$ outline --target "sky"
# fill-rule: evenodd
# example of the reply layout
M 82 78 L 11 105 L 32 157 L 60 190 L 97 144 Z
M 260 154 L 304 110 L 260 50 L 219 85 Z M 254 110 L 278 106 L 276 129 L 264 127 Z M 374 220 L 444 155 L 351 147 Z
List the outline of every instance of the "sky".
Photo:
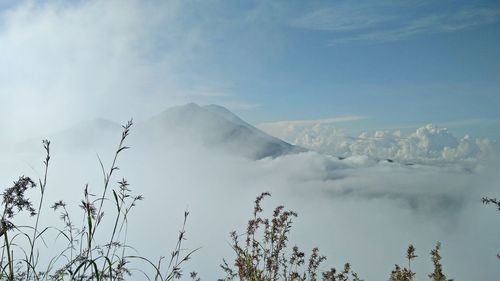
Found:
M 118 176 L 129 179 L 133 190 L 144 195 L 146 202 L 130 220 L 137 221 L 140 230 L 131 229 L 130 237 L 145 256 L 163 256 L 175 240 L 186 205 L 191 211 L 188 248 L 203 247 L 192 265 L 207 281 L 221 276 L 218 267 L 221 257 L 231 255 L 228 232 L 234 229 L 244 231 L 254 196 L 267 189 L 273 194 L 266 211 L 281 203 L 299 212 L 294 241 L 308 249 L 318 245 L 337 267 L 350 260 L 365 280 L 385 280 L 395 263 L 403 263 L 407 244 L 415 242 L 420 260 L 416 266 L 422 279 L 432 266 L 427 254 L 439 239 L 443 244 L 444 264 L 450 277 L 489 280 L 498 275 L 498 223 L 498 211 L 481 205 L 481 196 L 498 197 L 500 120 L 500 8 L 498 1 L 170 1 L 0 1 L 0 143 L 17 143 L 16 148 L 0 145 L 0 185 L 7 186 L 21 174 L 41 175 L 39 138 L 52 136 L 54 141 L 48 201 L 64 196 L 77 213 L 81 190 L 88 182 L 91 192 L 100 192 L 102 177 L 96 153 L 106 165 L 112 162 L 112 149 L 120 135 L 105 119 L 121 124 L 132 117 L 139 125 L 171 106 L 190 103 L 223 105 L 250 123 L 281 132 L 286 140 L 318 150 L 255 161 L 238 157 L 194 142 L 167 145 L 162 138 L 132 137 L 130 153 L 122 159 Z M 79 142 L 65 147 L 58 146 L 58 138 L 68 137 Z M 348 157 L 340 161 L 334 154 Z M 61 134 L 53 133 L 75 127 Z
M 2 1 L 0 5 L 0 64 L 4 66 L 0 72 L 1 126 L 11 140 L 21 138 L 32 132 L 38 134 L 61 129 L 96 116 L 121 121 L 129 118 L 144 119 L 170 106 L 193 101 L 203 104 L 217 103 L 228 107 L 253 124 L 289 120 L 312 120 L 354 116 L 366 117 L 357 126 L 368 128 L 416 127 L 430 123 L 456 126 L 460 131 L 471 127 L 478 136 L 498 138 L 499 134 L 492 129 L 500 123 L 500 84 L 500 5 L 495 1 L 356 1 L 251 1 L 22 1 L 18 2 Z

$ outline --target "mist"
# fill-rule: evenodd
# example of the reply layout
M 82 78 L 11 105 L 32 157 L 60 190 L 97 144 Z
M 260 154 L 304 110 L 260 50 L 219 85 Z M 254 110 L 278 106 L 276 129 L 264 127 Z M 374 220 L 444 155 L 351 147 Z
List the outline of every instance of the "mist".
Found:
M 57 1 L 38 3 L 27 1 L 2 10 L 0 16 L 0 64 L 7 67 L 0 69 L 0 126 L 3 131 L 2 142 L 19 142 L 31 136 L 42 136 L 48 132 L 63 130 L 75 124 L 97 118 L 126 120 L 132 117 L 138 120 L 149 118 L 152 112 L 159 112 L 169 106 L 195 100 L 202 100 L 204 96 L 217 95 L 219 82 L 195 74 L 197 66 L 191 63 L 194 53 L 203 54 L 203 35 L 197 27 L 183 21 L 182 14 L 188 5 L 175 1 L 168 2 L 118 1 L 78 1 L 65 3 Z
M 425 111 L 428 107 L 404 96 L 394 98 L 394 91 L 408 89 L 398 84 L 384 95 L 340 96 L 359 80 L 343 75 L 364 68 L 373 71 L 358 77 L 382 77 L 385 84 L 391 84 L 390 73 L 402 71 L 390 69 L 387 76 L 378 76 L 379 70 L 366 67 L 350 68 L 352 61 L 323 59 L 329 64 L 340 66 L 331 74 L 323 67 L 313 68 L 309 55 L 300 56 L 310 68 L 288 75 L 274 65 L 286 60 L 284 53 L 292 54 L 294 64 L 298 50 L 289 47 L 295 43 L 282 32 L 294 21 L 286 16 L 299 14 L 280 5 L 260 2 L 241 13 L 225 12 L 227 4 L 184 1 L 45 1 L 41 3 L 27 2 L 0 5 L 0 92 L 0 185 L 5 189 L 23 174 L 37 179 L 43 176 L 41 139 L 52 140 L 47 192 L 41 218 L 42 225 L 62 225 L 58 213 L 49 208 L 54 201 L 65 200 L 77 223 L 82 220 L 81 201 L 86 184 L 92 194 L 101 194 L 103 177 L 99 159 L 109 168 L 122 131 L 121 125 L 133 117 L 134 124 L 126 145 L 132 147 L 120 154 L 111 187 L 125 177 L 133 193 L 145 196 L 130 213 L 127 241 L 135 248 L 129 250 L 154 260 L 171 255 L 182 224 L 184 211 L 188 210 L 186 250 L 198 249 L 183 269 L 185 275 L 194 269 L 204 281 L 224 277 L 219 265 L 224 257 L 230 263 L 234 253 L 230 245 L 229 231 L 244 233 L 252 213 L 254 197 L 267 190 L 273 195 L 262 204 L 269 217 L 276 206 L 284 205 L 300 214 L 293 224 L 289 245 L 297 245 L 306 252 L 317 246 L 328 259 L 320 269 L 339 268 L 347 261 L 364 280 L 386 280 L 395 264 L 404 264 L 407 245 L 415 245 L 418 257 L 412 267 L 421 281 L 432 269 L 429 251 L 441 240 L 444 271 L 454 280 L 491 280 L 500 274 L 496 253 L 500 251 L 498 211 L 481 203 L 482 196 L 498 197 L 500 157 L 497 141 L 453 136 L 445 129 L 423 124 L 420 131 L 404 136 L 394 132 L 365 133 L 360 136 L 347 136 L 327 126 L 315 128 L 308 122 L 289 121 L 302 126 L 293 132 L 285 131 L 290 123 L 263 119 L 279 114 L 300 115 L 299 108 L 315 113 L 332 104 L 324 100 L 325 95 L 336 97 L 330 111 L 345 110 L 346 122 L 368 119 L 378 112 L 404 113 L 406 120 L 432 119 Z M 201 115 L 181 114 L 171 120 L 162 115 L 172 106 L 194 101 L 203 104 L 221 104 L 244 115 L 255 116 L 252 110 L 263 107 L 269 112 L 256 119 L 268 122 L 267 133 L 284 139 L 277 139 L 258 130 L 238 117 L 219 112 L 219 116 L 207 115 L 206 107 L 194 106 Z M 497 86 L 488 84 L 485 90 L 472 91 L 474 110 L 482 112 L 484 100 L 493 100 Z M 454 95 L 454 90 L 464 85 L 438 84 L 437 90 L 444 88 L 451 92 L 442 99 L 455 103 L 468 101 L 469 94 Z M 298 78 L 316 72 L 326 73 L 328 83 Z M 103 237 L 107 237 L 114 208 L 105 209 Z M 375 96 L 392 107 L 365 111 Z M 431 151 L 425 145 L 443 137 L 451 142 Z M 440 99 L 429 98 L 437 116 L 446 119 L 442 109 L 435 105 Z M 372 88 L 372 79 L 351 91 L 356 94 Z M 49 235 L 47 247 L 40 250 L 48 255 L 57 247 Z M 340 88 L 328 88 L 335 73 L 340 77 Z M 299 65 L 284 63 L 283 69 L 302 69 Z M 311 98 L 324 85 L 326 93 Z M 136 267 L 147 271 L 148 264 L 136 263 Z M 293 29 L 293 38 L 307 31 Z M 19 223 L 33 223 L 30 218 L 20 218 Z M 434 93 L 425 88 L 427 97 Z M 414 111 L 423 116 L 409 116 Z M 280 136 L 277 131 L 292 134 Z M 476 18 L 463 16 L 466 21 Z
M 151 128 L 156 138 L 152 140 L 144 124 L 139 123 L 134 126 L 127 144 L 132 148 L 121 155 L 118 162 L 120 169 L 113 182 L 126 177 L 134 194 L 141 194 L 145 197 L 132 212 L 129 220 L 128 241 L 140 254 L 153 259 L 169 255 L 175 243 L 185 210 L 189 210 L 186 249 L 200 248 L 184 269 L 186 273 L 194 269 L 206 280 L 223 277 L 218 267 L 224 257 L 230 261 L 233 256 L 228 233 L 233 230 L 243 234 L 253 209 L 253 199 L 262 192 L 269 191 L 273 196 L 263 204 L 268 215 L 278 205 L 284 205 L 300 214 L 293 224 L 290 243 L 308 251 L 317 245 L 328 258 L 323 270 L 331 266 L 340 267 L 346 262 L 350 262 L 358 273 L 367 280 L 381 280 L 386 279 L 395 263 L 403 263 L 405 250 L 409 243 L 416 245 L 418 257 L 414 269 L 422 275 L 430 271 L 432 266 L 428 253 L 438 240 L 443 244 L 443 264 L 448 274 L 467 280 L 476 278 L 487 279 L 498 274 L 495 255 L 499 247 L 497 238 L 500 227 L 495 224 L 496 214 L 494 209 L 483 206 L 480 200 L 483 196 L 494 196 L 499 178 L 495 170 L 499 162 L 496 157 L 478 164 L 472 169 L 458 165 L 444 166 L 415 165 L 409 166 L 399 163 L 377 161 L 373 158 L 353 156 L 342 160 L 338 158 L 311 151 L 253 160 L 198 140 L 170 132 L 159 134 L 164 128 Z M 55 134 L 52 144 L 53 148 L 46 203 L 64 199 L 78 218 L 82 215 L 78 206 L 86 183 L 93 194 L 99 194 L 102 189 L 102 174 L 97 155 L 108 165 L 120 135 L 118 127 L 104 127 L 101 143 L 85 142 L 79 145 L 63 146 L 69 134 Z M 1 179 L 4 186 L 21 174 L 40 176 L 42 151 L 35 143 L 29 142 L 18 154 L 3 158 Z M 42 217 L 45 222 L 58 225 L 57 214 L 48 209 Z M 88 129 L 70 130 L 74 138 L 85 140 L 90 134 Z

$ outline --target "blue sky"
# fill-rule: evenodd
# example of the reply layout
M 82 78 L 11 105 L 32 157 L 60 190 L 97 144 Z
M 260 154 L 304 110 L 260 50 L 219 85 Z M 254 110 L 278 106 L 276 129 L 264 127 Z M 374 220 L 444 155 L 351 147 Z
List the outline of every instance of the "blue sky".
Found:
M 0 96 L 3 100 L 2 120 L 15 118 L 18 124 L 9 128 L 19 133 L 14 127 L 26 126 L 34 130 L 44 124 L 54 124 L 55 128 L 63 127 L 68 120 L 76 121 L 95 116 L 125 121 L 130 115 L 140 119 L 173 105 L 193 101 L 204 104 L 215 103 L 224 105 L 252 123 L 288 120 L 318 119 L 352 115 L 367 117 L 358 126 L 376 129 L 417 126 L 428 123 L 463 125 L 483 136 L 500 136 L 500 130 L 492 131 L 500 122 L 500 5 L 494 1 L 213 1 L 74 1 L 20 2 L 14 5 L 0 1 L 0 63 L 7 66 L 0 74 Z M 38 123 L 25 113 L 29 111 L 36 115 Z M 0 126 L 9 127 L 9 122 L 1 121 Z
M 216 41 L 209 54 L 210 75 L 218 76 L 213 80 L 227 80 L 229 84 L 227 91 L 244 101 L 258 106 L 241 114 L 257 121 L 288 119 L 326 118 L 331 116 L 348 114 L 363 115 L 389 122 L 419 123 L 498 118 L 500 105 L 499 83 L 500 79 L 500 7 L 494 3 L 480 2 L 472 4 L 445 1 L 438 5 L 431 3 L 407 4 L 395 4 L 381 1 L 376 5 L 337 1 L 333 4 L 323 3 L 289 5 L 283 4 L 277 7 L 278 12 L 271 12 L 267 6 L 257 19 L 245 19 L 253 8 L 245 7 L 232 7 L 237 11 L 230 18 L 232 27 Z

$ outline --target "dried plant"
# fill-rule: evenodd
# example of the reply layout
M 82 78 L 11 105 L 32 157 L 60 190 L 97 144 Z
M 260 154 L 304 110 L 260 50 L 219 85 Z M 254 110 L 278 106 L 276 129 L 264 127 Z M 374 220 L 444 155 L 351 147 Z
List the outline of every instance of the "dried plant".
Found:
M 321 280 L 344 281 L 350 280 L 361 281 L 356 273 L 352 272 L 350 264 L 346 264 L 343 271 L 338 273 L 333 268 L 328 271 L 320 271 L 320 266 L 327 258 L 319 254 L 318 248 L 314 248 L 306 263 L 305 253 L 299 250 L 297 246 L 292 247 L 291 252 L 288 252 L 288 242 L 293 220 L 298 215 L 293 211 L 284 209 L 284 206 L 279 206 L 274 209 L 271 219 L 261 217 L 263 210 L 261 204 L 265 197 L 270 196 L 269 192 L 264 192 L 255 199 L 254 204 L 253 217 L 249 220 L 244 234 L 238 235 L 235 231 L 231 232 L 232 246 L 236 256 L 232 266 L 224 259 L 220 266 L 226 275 L 222 280 L 250 280 L 254 281 L 261 280 L 317 280 L 320 276 Z M 244 237 L 243 243 L 240 242 L 240 237 Z
M 495 206 L 499 211 L 500 209 L 500 202 L 497 198 L 493 198 L 483 197 L 482 200 L 483 204 L 487 204 L 485 205 L 491 204 Z
M 185 227 L 189 212 L 185 212 L 183 226 L 169 263 L 165 270 L 161 269 L 164 262 L 162 257 L 158 262 L 153 262 L 149 259 L 138 255 L 131 255 L 127 253 L 132 248 L 127 242 L 127 234 L 129 213 L 144 196 L 133 194 L 127 179 L 118 180 L 116 189 L 111 187 L 114 173 L 120 169 L 117 165 L 118 156 L 128 148 L 125 143 L 133 124 L 131 120 L 124 125 L 119 144 L 114 154 L 110 168 L 106 171 L 102 160 L 98 156 L 103 174 L 103 189 L 99 196 L 92 193 L 89 186 L 85 185 L 80 206 L 83 212 L 81 225 L 77 228 L 65 201 L 59 200 L 50 207 L 59 214 L 64 227 L 60 228 L 50 226 L 40 227 L 40 218 L 43 208 L 44 195 L 47 190 L 47 179 L 50 157 L 50 142 L 44 139 L 43 144 L 46 155 L 44 161 L 44 176 L 38 180 L 38 185 L 29 177 L 21 176 L 12 186 L 4 191 L 2 203 L 4 210 L 0 222 L 0 235 L 5 239 L 0 262 L 0 280 L 124 280 L 135 272 L 130 266 L 132 260 L 145 262 L 151 266 L 154 275 L 150 276 L 142 269 L 138 270 L 148 279 L 165 280 L 179 279 L 182 275 L 182 265 L 190 258 L 194 251 L 185 254 L 181 247 L 186 232 Z M 62 237 L 63 249 L 49 260 L 47 265 L 40 270 L 40 250 L 37 241 L 42 240 L 45 246 L 44 235 L 50 231 L 56 231 L 55 242 L 60 242 Z M 104 211 L 111 213 L 109 208 L 114 206 L 115 212 L 107 221 L 112 221 L 113 228 L 107 239 L 102 242 L 98 241 L 96 234 L 105 230 L 100 227 L 106 217 Z M 33 226 L 23 227 L 15 223 L 15 217 L 23 212 L 36 217 Z M 38 190 L 40 194 L 37 210 L 26 193 L 31 189 Z M 106 237 L 107 233 L 101 233 L 98 237 Z M 31 233 L 26 233 L 25 228 L 30 229 Z
M 487 205 L 490 204 L 494 205 L 499 211 L 500 209 L 500 201 L 496 198 L 483 197 L 482 200 L 483 204 Z M 497 258 L 500 259 L 500 253 L 497 253 Z
M 441 243 L 437 241 L 435 248 L 430 252 L 432 259 L 432 260 L 434 267 L 434 271 L 428 275 L 433 281 L 453 281 L 453 279 L 447 279 L 447 278 L 444 274 L 442 268 L 441 260 L 442 258 L 439 252 L 441 247 Z
M 408 268 L 402 268 L 398 265 L 396 263 L 395 268 L 391 273 L 391 277 L 390 275 L 389 281 L 413 281 L 416 274 L 411 270 L 411 262 L 417 257 L 416 252 L 415 254 L 416 250 L 414 246 L 410 244 L 407 250 L 406 259 L 407 257 L 408 263 Z
M 408 261 L 408 268 L 403 268 L 396 264 L 394 269 L 391 273 L 389 281 L 410 281 L 414 280 L 416 273 L 411 270 L 411 262 L 417 257 L 418 257 L 415 253 L 416 250 L 414 246 L 410 244 L 407 250 L 406 257 Z M 434 271 L 427 276 L 434 281 L 453 281 L 453 279 L 447 279 L 442 270 L 441 257 L 439 251 L 440 251 L 441 243 L 437 241 L 435 248 L 430 252 L 434 268 Z
M 36 212 L 31 202 L 25 193 L 29 189 L 37 187 L 35 183 L 30 177 L 21 176 L 14 184 L 12 187 L 6 189 L 3 194 L 2 205 L 4 205 L 4 209 L 0 223 L 0 233 L 4 238 L 4 246 L 2 249 L 2 255 L 0 263 L 0 267 L 2 270 L 0 277 L 5 278 L 9 280 L 13 280 L 16 273 L 14 270 L 14 259 L 12 247 L 13 243 L 12 239 L 9 239 L 9 232 L 18 228 L 16 226 L 12 221 L 13 218 L 22 211 L 28 212 L 30 216 L 35 216 Z M 7 256 L 7 265 L 4 265 L 4 261 L 5 253 Z

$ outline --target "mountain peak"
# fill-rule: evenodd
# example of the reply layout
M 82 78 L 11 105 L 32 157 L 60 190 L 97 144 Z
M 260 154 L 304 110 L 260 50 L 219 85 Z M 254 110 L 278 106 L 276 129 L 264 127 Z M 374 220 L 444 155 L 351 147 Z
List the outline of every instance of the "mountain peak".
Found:
M 181 136 L 184 140 L 189 139 L 201 141 L 205 146 L 223 148 L 229 151 L 233 154 L 239 154 L 250 158 L 257 159 L 268 157 L 275 157 L 292 152 L 304 151 L 303 150 L 265 133 L 244 121 L 225 107 L 219 105 L 213 104 L 201 106 L 195 103 L 189 103 L 184 105 L 173 107 L 168 109 L 161 114 L 150 119 L 145 126 L 151 132 L 155 131 L 155 138 L 162 138 L 165 136 Z
M 200 107 L 197 103 L 193 102 L 188 103 L 183 105 L 178 106 L 180 107 L 183 108 L 200 108 Z

